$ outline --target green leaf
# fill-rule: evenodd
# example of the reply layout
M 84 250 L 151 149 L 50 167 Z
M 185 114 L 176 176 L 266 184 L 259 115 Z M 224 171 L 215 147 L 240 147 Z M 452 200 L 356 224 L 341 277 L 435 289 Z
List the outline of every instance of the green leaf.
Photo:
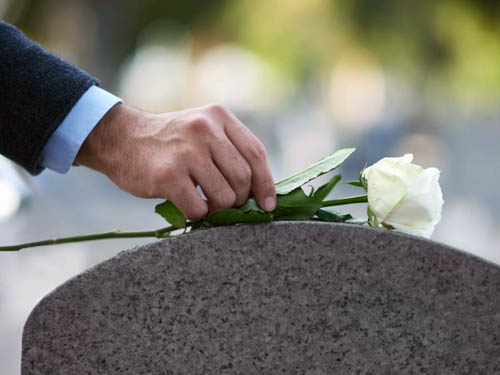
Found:
M 328 195 L 333 189 L 336 185 L 341 179 L 341 175 L 336 175 L 332 177 L 332 178 L 329 182 L 319 187 L 313 195 L 313 198 L 318 202 L 322 202 Z
M 362 225 L 367 224 L 367 219 L 361 218 L 354 218 L 349 214 L 343 214 L 336 211 L 332 210 L 319 209 L 316 213 L 317 218 L 323 221 L 332 222 L 342 222 L 350 224 L 358 225 Z
M 314 197 L 307 196 L 300 187 L 285 195 L 281 195 L 277 196 L 277 202 L 276 207 L 273 213 L 275 220 L 308 220 L 312 218 L 317 210 L 321 207 L 321 201 L 317 201 Z
M 198 220 L 191 223 L 190 231 L 194 231 L 199 229 L 203 226 L 204 222 L 204 220 Z
M 340 150 L 305 169 L 302 171 L 295 174 L 276 183 L 276 193 L 279 195 L 284 195 L 289 193 L 303 185 L 309 181 L 317 177 L 333 170 L 342 164 L 355 150 L 355 148 L 346 148 Z
M 342 214 L 336 211 L 330 210 L 320 209 L 316 212 L 316 216 L 320 219 L 324 221 L 331 222 L 345 222 L 353 219 L 352 215 L 348 214 Z
M 272 221 L 273 217 L 272 213 L 266 212 L 259 207 L 255 199 L 256 198 L 249 198 L 241 207 L 237 208 L 223 209 L 217 210 L 210 214 L 205 220 L 206 223 L 216 226 L 228 225 L 240 223 L 248 223 L 267 222 Z
M 155 212 L 161 216 L 175 228 L 186 228 L 186 219 L 182 213 L 172 202 L 168 200 L 158 205 L 155 208 Z
M 233 224 L 242 223 L 249 223 L 268 222 L 272 221 L 273 217 L 272 213 L 265 212 L 261 212 L 253 210 L 246 212 L 236 208 L 232 208 L 230 209 L 223 209 L 217 210 L 210 214 L 205 220 L 207 222 L 212 225 L 217 226 L 229 225 Z
M 353 186 L 360 187 L 364 188 L 364 185 L 359 181 L 349 181 L 345 183 Z
M 258 212 L 266 212 L 260 208 L 257 203 L 255 199 L 256 198 L 249 198 L 242 206 L 237 209 L 241 210 L 243 212 L 257 211 Z
M 353 219 L 346 220 L 345 223 L 357 225 L 363 225 L 368 223 L 367 219 L 363 218 L 351 218 Z

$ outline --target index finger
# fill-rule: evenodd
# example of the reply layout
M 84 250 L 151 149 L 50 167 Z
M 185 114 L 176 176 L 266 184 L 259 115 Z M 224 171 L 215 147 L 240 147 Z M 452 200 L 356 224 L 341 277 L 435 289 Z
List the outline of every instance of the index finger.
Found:
M 265 147 L 261 141 L 242 123 L 233 115 L 229 114 L 229 121 L 226 122 L 225 127 L 226 135 L 244 157 L 250 166 L 252 171 L 252 190 L 260 207 L 267 211 L 273 211 L 276 205 L 276 198 L 275 187 L 270 168 Z

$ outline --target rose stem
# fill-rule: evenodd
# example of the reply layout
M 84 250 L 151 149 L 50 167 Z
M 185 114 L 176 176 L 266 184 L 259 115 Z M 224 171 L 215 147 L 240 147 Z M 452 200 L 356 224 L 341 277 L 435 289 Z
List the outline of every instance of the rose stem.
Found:
M 339 199 L 330 200 L 326 201 L 323 201 L 322 207 L 328 207 L 342 205 L 360 203 L 367 203 L 368 199 L 367 195 L 358 195 L 360 196 L 355 196 Z
M 79 236 L 60 238 L 41 241 L 26 243 L 17 245 L 0 247 L 0 251 L 17 251 L 25 248 L 59 244 L 79 242 L 97 240 L 117 238 L 134 238 L 143 237 L 166 238 L 166 234 L 178 229 L 172 226 L 168 226 L 157 230 L 148 231 L 126 232 L 115 231 L 103 233 Z M 191 226 L 190 221 L 185 225 Z

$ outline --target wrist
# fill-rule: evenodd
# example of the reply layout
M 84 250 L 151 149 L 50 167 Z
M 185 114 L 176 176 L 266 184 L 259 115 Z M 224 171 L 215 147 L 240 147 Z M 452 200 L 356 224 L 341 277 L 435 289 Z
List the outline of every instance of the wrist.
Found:
M 119 161 L 120 149 L 124 133 L 127 127 L 132 125 L 133 121 L 132 115 L 133 109 L 124 104 L 118 102 L 104 115 L 88 136 L 82 145 L 75 159 L 75 163 L 95 170 L 106 174 L 115 168 L 117 159 Z

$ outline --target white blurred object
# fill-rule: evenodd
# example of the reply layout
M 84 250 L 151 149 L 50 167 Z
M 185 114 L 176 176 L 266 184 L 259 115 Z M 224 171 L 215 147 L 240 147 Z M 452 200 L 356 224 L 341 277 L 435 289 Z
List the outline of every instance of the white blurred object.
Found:
M 331 74 L 331 103 L 334 116 L 338 120 L 338 124 L 345 127 L 350 130 L 364 130 L 380 121 L 384 113 L 386 100 L 386 81 L 384 73 L 380 67 L 369 61 L 369 59 L 357 53 L 353 53 L 342 57 L 334 67 Z
M 458 248 L 494 262 L 500 265 L 500 249 L 499 245 L 500 232 L 498 224 L 493 214 L 487 207 L 485 201 L 480 201 L 479 197 L 461 197 L 448 200 L 444 208 L 441 224 L 436 227 L 436 231 L 433 240 L 441 241 Z
M 256 109 L 273 108 L 281 102 L 286 91 L 284 80 L 280 77 L 261 59 L 256 55 L 238 46 L 227 44 L 218 46 L 206 52 L 200 59 L 194 68 L 193 85 L 196 89 L 194 93 L 199 103 L 218 102 L 225 104 L 235 111 L 255 111 Z
M 26 198 L 29 194 L 29 189 L 12 163 L 4 157 L 0 156 L 0 222 L 8 219 L 15 215 L 18 211 L 24 198 Z
M 446 171 L 450 170 L 450 162 L 448 156 L 447 144 L 435 134 L 429 133 L 415 133 L 406 135 L 396 143 L 390 154 L 399 154 L 410 153 L 414 154 L 416 162 L 421 165 L 431 165 L 446 173 Z
M 13 216 L 19 209 L 22 200 L 21 195 L 17 189 L 11 184 L 6 181 L 0 180 L 0 221 L 3 221 Z
M 138 46 L 134 54 L 126 60 L 119 73 L 119 95 L 126 101 L 145 110 L 155 112 L 162 112 L 175 109 L 182 105 L 189 82 L 191 46 L 191 34 L 188 28 L 183 24 L 171 19 L 161 19 L 146 26 L 137 38 Z
M 279 140 L 281 144 L 282 156 L 282 165 L 279 171 L 279 178 L 283 178 L 305 168 L 315 162 L 332 153 L 336 147 L 336 138 L 335 129 L 331 124 L 328 117 L 322 111 L 316 110 L 312 110 L 305 106 L 299 104 L 288 114 L 290 115 L 282 120 L 283 125 L 278 128 Z
M 174 46 L 163 45 L 165 46 L 154 45 L 140 47 L 136 52 L 133 57 L 128 60 L 120 73 L 119 95 L 126 101 L 145 110 L 156 112 L 162 112 L 181 106 L 183 94 L 187 87 L 190 67 L 189 54 L 185 49 Z

